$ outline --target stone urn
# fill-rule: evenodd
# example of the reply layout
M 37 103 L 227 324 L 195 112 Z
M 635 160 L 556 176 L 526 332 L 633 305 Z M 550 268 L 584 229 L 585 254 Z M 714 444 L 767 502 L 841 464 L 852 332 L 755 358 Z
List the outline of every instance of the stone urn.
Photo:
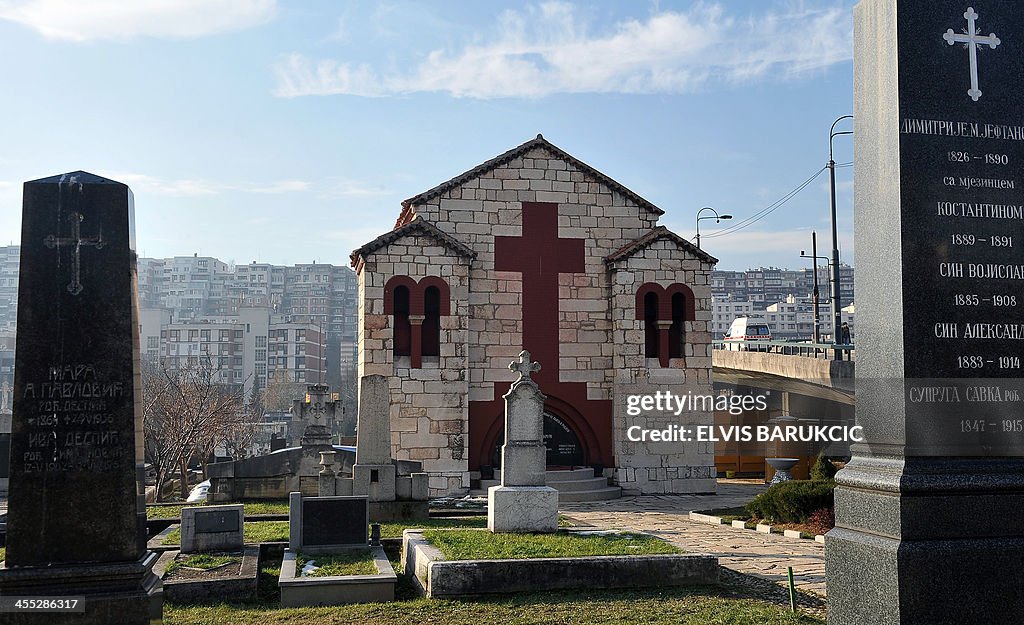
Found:
M 775 474 L 769 484 L 770 485 L 792 480 L 792 476 L 789 471 L 799 462 L 799 458 L 766 458 L 766 462 L 775 470 Z

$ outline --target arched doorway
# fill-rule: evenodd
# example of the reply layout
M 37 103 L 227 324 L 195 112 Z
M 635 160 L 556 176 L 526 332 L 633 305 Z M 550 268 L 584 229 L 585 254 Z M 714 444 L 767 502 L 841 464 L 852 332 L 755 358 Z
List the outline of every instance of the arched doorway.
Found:
M 546 450 L 546 463 L 548 467 L 568 467 L 584 465 L 586 460 L 586 451 L 580 438 L 565 420 L 549 411 L 545 410 L 544 415 L 544 439 Z M 492 463 L 495 468 L 501 468 L 501 447 L 505 441 L 503 433 L 498 436 L 492 455 Z

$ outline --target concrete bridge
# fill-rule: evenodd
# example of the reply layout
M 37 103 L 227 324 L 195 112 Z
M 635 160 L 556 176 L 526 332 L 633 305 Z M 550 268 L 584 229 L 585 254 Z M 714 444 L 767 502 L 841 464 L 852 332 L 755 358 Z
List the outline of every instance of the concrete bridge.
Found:
M 714 341 L 712 354 L 713 378 L 715 382 L 738 384 L 793 393 L 800 395 L 824 399 L 846 405 L 854 405 L 855 349 L 851 346 L 838 346 L 805 343 Z M 834 358 L 837 351 L 842 359 Z

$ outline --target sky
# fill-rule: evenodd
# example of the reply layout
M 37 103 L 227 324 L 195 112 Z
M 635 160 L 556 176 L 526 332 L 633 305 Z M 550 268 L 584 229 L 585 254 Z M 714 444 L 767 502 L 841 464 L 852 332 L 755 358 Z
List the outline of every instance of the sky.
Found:
M 830 126 L 838 117 L 852 113 L 852 0 L 730 0 L 726 2 L 444 2 L 275 0 L 0 0 L 0 246 L 19 243 L 22 182 L 81 169 L 128 184 L 135 194 L 136 246 L 143 257 L 205 255 L 235 262 L 347 264 L 350 251 L 393 227 L 401 202 L 539 134 L 667 211 L 660 223 L 692 239 L 697 211 L 710 206 L 732 221 L 701 221 L 702 248 L 721 259 L 718 268 L 808 267 L 812 231 L 818 232 L 820 256 L 830 250 L 828 159 Z M 851 138 L 834 139 L 841 257 L 853 265 Z M 821 173 L 778 208 L 749 223 L 816 174 Z

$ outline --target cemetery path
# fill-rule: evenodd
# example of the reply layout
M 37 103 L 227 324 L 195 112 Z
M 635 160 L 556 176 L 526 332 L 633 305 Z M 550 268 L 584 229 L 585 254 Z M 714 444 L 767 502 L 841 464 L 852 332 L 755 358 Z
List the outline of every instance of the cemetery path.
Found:
M 787 585 L 787 567 L 793 567 L 797 590 L 825 597 L 824 545 L 811 540 L 763 534 L 724 525 L 718 526 L 692 521 L 687 517 L 690 511 L 741 506 L 765 488 L 757 485 L 720 483 L 718 495 L 637 496 L 608 501 L 560 504 L 560 511 L 576 520 L 602 528 L 634 529 L 658 535 L 691 552 L 704 552 L 718 555 L 721 567 L 783 585 Z

